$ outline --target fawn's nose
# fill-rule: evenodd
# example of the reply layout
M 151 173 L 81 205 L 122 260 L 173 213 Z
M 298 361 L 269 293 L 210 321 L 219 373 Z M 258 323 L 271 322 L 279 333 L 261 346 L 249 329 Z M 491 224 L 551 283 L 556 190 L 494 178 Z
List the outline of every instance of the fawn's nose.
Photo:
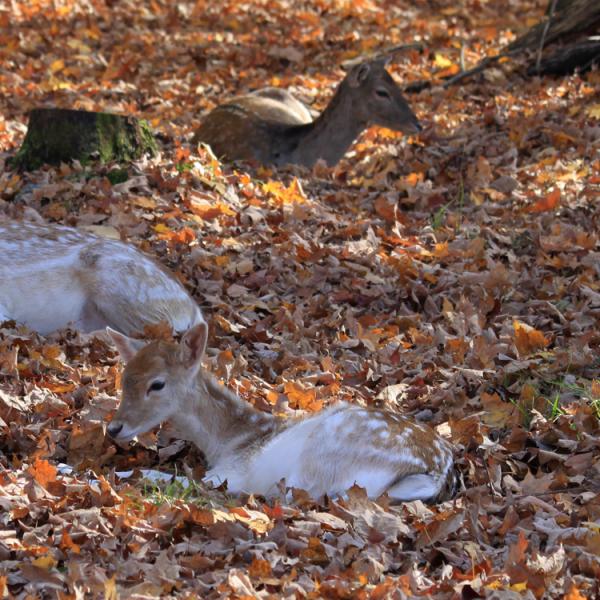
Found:
M 108 432 L 111 437 L 116 437 L 122 429 L 123 428 L 123 424 L 114 422 L 112 422 L 108 425 L 107 430 Z

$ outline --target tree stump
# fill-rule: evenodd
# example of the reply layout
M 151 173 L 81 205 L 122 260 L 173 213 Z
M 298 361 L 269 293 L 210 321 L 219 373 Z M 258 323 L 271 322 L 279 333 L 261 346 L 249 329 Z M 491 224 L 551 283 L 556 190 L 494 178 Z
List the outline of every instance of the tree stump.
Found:
M 157 145 L 147 121 L 128 116 L 123 116 L 107 113 L 62 109 L 35 109 L 30 112 L 27 134 L 13 161 L 13 165 L 20 170 L 34 170 L 45 164 L 57 164 L 77 159 L 82 163 L 98 160 L 102 162 L 127 162 L 140 157 L 146 153 L 153 155 L 157 152 Z

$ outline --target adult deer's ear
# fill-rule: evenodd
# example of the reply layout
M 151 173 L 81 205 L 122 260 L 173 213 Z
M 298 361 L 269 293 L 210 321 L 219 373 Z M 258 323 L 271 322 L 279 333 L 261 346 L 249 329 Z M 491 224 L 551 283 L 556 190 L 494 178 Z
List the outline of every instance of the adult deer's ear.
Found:
M 353 67 L 348 75 L 348 81 L 352 87 L 358 87 L 364 83 L 368 77 L 371 70 L 371 66 L 369 62 L 364 62 Z
M 137 340 L 129 337 L 115 330 L 110 327 L 106 327 L 106 332 L 117 349 L 122 360 L 126 363 L 130 361 L 140 349 L 147 344 L 142 340 Z
M 204 322 L 202 322 L 187 331 L 180 342 L 180 358 L 182 362 L 186 367 L 190 368 L 199 366 L 205 352 L 208 336 L 208 325 Z

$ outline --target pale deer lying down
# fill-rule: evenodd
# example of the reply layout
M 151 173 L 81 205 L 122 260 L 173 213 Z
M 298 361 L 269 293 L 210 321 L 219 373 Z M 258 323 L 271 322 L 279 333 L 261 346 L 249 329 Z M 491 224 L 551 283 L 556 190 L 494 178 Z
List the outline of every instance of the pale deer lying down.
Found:
M 136 342 L 116 332 L 108 331 L 126 364 L 122 378 L 123 390 L 120 407 L 108 427 L 108 432 L 115 440 L 126 442 L 168 420 L 182 437 L 195 443 L 204 453 L 210 467 L 206 479 L 218 485 L 226 480 L 229 491 L 255 493 L 267 496 L 277 493 L 279 482 L 284 478 L 287 486 L 303 488 L 316 498 L 326 494 L 333 496 L 341 494 L 356 483 L 365 488 L 372 498 L 386 492 L 395 501 L 423 500 L 439 501 L 452 497 L 455 481 L 452 450 L 449 444 L 429 428 L 387 411 L 365 409 L 342 402 L 307 418 L 287 419 L 259 411 L 220 384 L 201 367 L 207 336 L 207 324 L 201 323 L 187 332 L 180 343 L 155 341 L 137 350 Z
M 200 309 L 179 281 L 158 263 L 130 245 L 63 226 L 14 221 L 0 222 L 0 321 L 15 320 L 43 334 L 68 326 L 87 332 L 110 326 L 126 334 L 143 333 L 145 326 L 165 321 L 177 331 L 184 331 L 204 320 Z
M 418 120 L 401 93 L 400 89 L 384 67 L 392 55 L 387 55 L 355 65 L 342 81 L 326 109 L 314 120 L 305 106 L 285 90 L 266 88 L 234 99 L 217 107 L 207 115 L 194 135 L 193 141 L 208 143 L 216 156 L 228 160 L 244 160 L 253 159 L 263 163 L 279 165 L 298 164 L 311 167 L 321 158 L 331 167 L 338 162 L 361 132 L 371 125 L 378 125 L 409 134 L 415 134 L 421 130 Z

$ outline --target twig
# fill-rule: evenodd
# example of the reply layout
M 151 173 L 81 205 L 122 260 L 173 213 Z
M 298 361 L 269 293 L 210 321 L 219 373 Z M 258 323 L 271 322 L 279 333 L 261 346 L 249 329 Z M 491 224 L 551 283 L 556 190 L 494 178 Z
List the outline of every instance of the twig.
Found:
M 498 54 L 500 55 L 485 58 L 481 60 L 477 66 L 472 68 L 468 70 L 463 71 L 452 77 L 445 82 L 443 87 L 447 88 L 470 76 L 478 73 L 483 71 L 506 55 L 504 54 Z
M 395 46 L 384 51 L 377 57 L 382 57 L 395 54 L 402 51 L 413 49 L 419 50 L 419 52 L 423 52 L 424 48 L 423 44 L 419 43 L 409 43 L 411 44 L 406 44 Z
M 515 49 L 504 52 L 495 56 L 487 57 L 483 58 L 476 66 L 468 70 L 460 72 L 454 76 L 447 79 L 443 86 L 445 88 L 452 86 L 466 78 L 481 72 L 485 70 L 492 65 L 504 58 L 509 58 L 524 51 L 520 49 Z
M 552 1 L 546 22 L 545 22 L 541 37 L 540 43 L 537 54 L 536 63 L 536 72 L 539 76 L 542 57 L 542 54 L 547 34 L 556 8 L 557 0 L 552 0 Z

